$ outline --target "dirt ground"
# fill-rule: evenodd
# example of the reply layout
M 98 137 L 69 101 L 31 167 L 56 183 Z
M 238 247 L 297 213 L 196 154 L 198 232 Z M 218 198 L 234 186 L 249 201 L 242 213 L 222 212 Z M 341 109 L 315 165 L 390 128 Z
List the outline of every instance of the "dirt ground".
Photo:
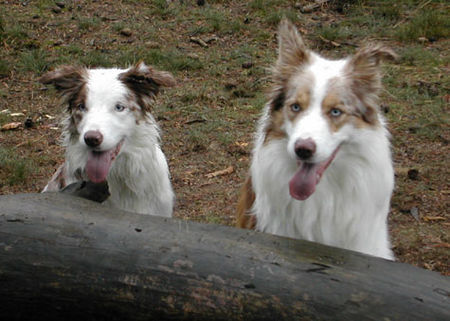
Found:
M 276 57 L 276 27 L 282 16 L 291 18 L 303 34 L 308 45 L 329 57 L 339 57 L 353 52 L 359 44 L 372 41 L 383 42 L 393 47 L 400 57 L 399 62 L 385 64 L 383 104 L 391 133 L 396 174 L 396 184 L 389 219 L 389 227 L 395 253 L 399 260 L 448 275 L 450 247 L 449 180 L 449 44 L 448 33 L 428 26 L 433 19 L 449 20 L 449 6 L 443 1 L 414 2 L 408 1 L 332 1 L 311 11 L 306 7 L 314 1 L 255 0 L 251 1 L 199 1 L 49 1 L 0 1 L 0 126 L 11 125 L 0 132 L 0 194 L 40 192 L 63 159 L 63 150 L 59 143 L 61 128 L 59 124 L 64 114 L 54 90 L 43 87 L 37 80 L 45 71 L 59 65 L 71 63 L 92 66 L 126 66 L 141 60 L 173 73 L 179 85 L 161 92 L 153 112 L 163 130 L 163 148 L 168 159 L 177 198 L 175 217 L 209 223 L 233 225 L 238 192 L 248 169 L 255 125 L 266 98 L 265 93 L 270 84 L 268 69 Z M 438 18 L 423 19 L 435 11 Z M 423 34 L 410 34 L 423 27 Z

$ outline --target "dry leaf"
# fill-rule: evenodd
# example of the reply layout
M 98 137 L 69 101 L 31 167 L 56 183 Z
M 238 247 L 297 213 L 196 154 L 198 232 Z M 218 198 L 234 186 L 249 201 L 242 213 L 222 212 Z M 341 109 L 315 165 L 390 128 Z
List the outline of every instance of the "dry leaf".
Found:
M 9 123 L 2 126 L 1 129 L 2 131 L 13 130 L 18 128 L 21 127 L 22 123 L 20 122 L 11 122 L 13 123 Z
M 240 147 L 243 147 L 244 148 L 248 146 L 250 144 L 247 142 L 235 142 L 235 146 L 236 145 Z
M 443 221 L 447 220 L 443 217 L 437 216 L 427 216 L 423 217 L 423 220 L 426 221 Z
M 219 176 L 228 175 L 234 172 L 234 168 L 231 166 L 223 170 L 221 170 L 207 174 L 206 175 L 207 178 L 211 178 Z

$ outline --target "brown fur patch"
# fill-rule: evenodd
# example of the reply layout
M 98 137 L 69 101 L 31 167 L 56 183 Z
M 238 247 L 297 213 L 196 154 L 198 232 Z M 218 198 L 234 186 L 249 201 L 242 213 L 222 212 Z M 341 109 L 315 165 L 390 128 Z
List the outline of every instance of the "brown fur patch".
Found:
M 376 108 L 369 104 L 362 102 L 353 92 L 350 87 L 348 80 L 344 78 L 345 79 L 336 79 L 331 81 L 328 92 L 322 102 L 322 106 L 323 114 L 325 115 L 329 122 L 331 130 L 335 132 L 339 130 L 346 122 L 351 122 L 358 128 L 370 127 L 380 125 Z M 336 117 L 331 116 L 331 111 L 335 107 L 343 112 L 342 116 Z
M 273 79 L 276 84 L 282 86 L 296 73 L 298 69 L 308 61 L 310 55 L 296 27 L 285 18 L 280 24 L 278 31 L 278 58 L 273 70 Z
M 335 92 L 329 92 L 323 100 L 321 105 L 323 113 L 328 121 L 330 128 L 332 132 L 336 132 L 349 121 L 349 115 L 351 114 L 349 110 L 343 105 L 340 95 Z M 333 117 L 330 112 L 335 108 L 336 108 L 342 111 L 341 115 L 337 117 Z
M 81 90 L 82 87 L 86 84 L 86 80 L 87 72 L 85 68 L 76 66 L 63 66 L 58 68 L 53 71 L 48 72 L 42 76 L 39 80 L 42 83 L 47 85 L 50 84 L 54 86 L 55 88 L 69 104 L 69 109 L 72 102 Z
M 56 90 L 60 93 L 64 101 L 67 105 L 68 110 L 70 114 L 69 122 L 67 126 L 68 131 L 73 134 L 77 134 L 77 125 L 81 122 L 82 116 L 82 112 L 80 111 L 78 106 L 81 104 L 85 105 L 86 95 L 86 85 L 87 71 L 85 68 L 76 66 L 62 66 L 43 75 L 39 80 L 42 84 L 50 84 L 54 86 Z
M 293 123 L 298 116 L 310 106 L 310 90 L 308 87 L 304 87 L 302 86 L 297 92 L 295 98 L 292 102 L 288 102 L 289 106 L 287 106 L 286 105 L 288 118 L 289 118 Z M 293 108 L 291 108 L 293 104 L 298 104 L 300 107 L 300 111 L 296 112 L 291 109 Z
M 162 71 L 158 71 L 149 66 L 146 66 L 142 61 L 135 66 L 131 68 L 127 71 L 119 75 L 119 79 L 135 94 L 135 100 L 143 112 L 151 112 L 151 103 L 155 97 L 159 92 L 160 87 L 163 86 L 170 87 L 175 85 L 175 80 L 170 73 Z
M 285 132 L 281 127 L 284 121 L 284 115 L 283 110 L 279 110 L 274 112 L 273 112 L 270 117 L 269 123 L 266 129 L 265 140 L 264 138 L 264 143 L 266 143 L 271 140 L 283 139 L 287 137 Z
M 363 104 L 365 110 L 362 110 L 362 120 L 368 124 L 372 125 L 376 125 L 379 123 L 377 114 L 378 106 L 378 94 L 381 89 L 381 83 L 380 62 L 384 59 L 395 59 L 396 55 L 391 49 L 379 44 L 365 46 L 358 50 L 354 56 L 350 60 L 346 68 L 346 76 L 349 81 L 349 87 L 356 99 Z
M 250 213 L 250 209 L 251 209 L 255 200 L 255 194 L 252 187 L 252 183 L 251 176 L 248 176 L 243 186 L 242 186 L 237 208 L 237 227 L 249 229 L 255 229 L 257 221 L 255 216 Z
M 267 127 L 266 131 L 265 142 L 271 139 L 282 139 L 286 137 L 286 133 L 281 129 L 284 119 L 283 108 L 286 104 L 286 89 L 293 75 L 297 74 L 310 58 L 309 52 L 304 44 L 302 39 L 295 26 L 287 20 L 285 18 L 280 24 L 278 31 L 278 58 L 276 63 L 272 69 L 272 79 L 274 84 L 269 96 L 270 106 L 270 122 Z

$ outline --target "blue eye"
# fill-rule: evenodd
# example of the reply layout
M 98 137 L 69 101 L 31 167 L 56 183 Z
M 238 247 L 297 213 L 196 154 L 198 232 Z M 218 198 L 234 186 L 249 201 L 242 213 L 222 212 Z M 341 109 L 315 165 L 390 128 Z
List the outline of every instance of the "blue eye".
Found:
M 116 111 L 121 112 L 125 110 L 125 106 L 124 106 L 120 104 L 116 104 L 115 109 Z
M 77 105 L 77 109 L 80 111 L 85 111 L 86 109 L 86 108 L 84 104 L 85 103 L 81 103 Z
M 343 112 L 339 109 L 338 108 L 334 108 L 330 110 L 330 115 L 333 117 L 337 117 L 341 116 Z
M 301 106 L 299 104 L 295 103 L 291 105 L 291 110 L 296 113 L 301 111 Z

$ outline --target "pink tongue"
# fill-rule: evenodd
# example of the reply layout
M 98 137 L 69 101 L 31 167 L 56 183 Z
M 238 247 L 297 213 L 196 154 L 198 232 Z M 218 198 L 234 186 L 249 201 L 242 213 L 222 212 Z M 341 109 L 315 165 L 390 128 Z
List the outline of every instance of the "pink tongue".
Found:
M 289 185 L 290 193 L 292 197 L 298 200 L 305 200 L 314 193 L 317 182 L 318 182 L 317 173 L 320 167 L 320 164 L 316 164 L 302 163 L 297 171 L 293 177 L 290 181 Z
M 105 181 L 109 171 L 112 162 L 111 151 L 102 152 L 98 152 L 90 151 L 88 157 L 86 168 L 86 172 L 90 180 L 95 183 L 100 183 Z

